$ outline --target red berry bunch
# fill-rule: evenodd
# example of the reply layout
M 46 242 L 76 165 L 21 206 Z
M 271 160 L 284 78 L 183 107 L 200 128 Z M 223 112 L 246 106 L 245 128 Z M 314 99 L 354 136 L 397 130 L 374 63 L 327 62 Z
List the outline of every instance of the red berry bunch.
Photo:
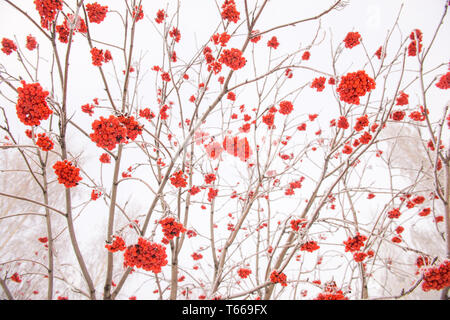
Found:
M 30 35 L 28 35 L 26 39 L 26 48 L 31 51 L 35 49 L 37 47 L 37 43 L 36 38 Z
M 20 87 L 17 89 L 18 93 L 18 100 L 16 105 L 16 109 L 19 120 L 26 125 L 34 126 L 35 125 L 40 125 L 41 120 L 46 120 L 52 113 L 47 104 L 46 99 L 49 93 L 48 91 L 44 91 L 39 83 L 26 84 L 26 82 L 22 80 L 21 82 L 23 87 Z
M 349 128 L 349 123 L 346 117 L 344 116 L 340 116 L 339 120 L 338 118 L 337 126 L 338 128 L 345 129 Z
M 139 110 L 139 116 L 144 118 L 150 121 L 154 118 L 155 118 L 155 114 L 148 108 L 143 109 Z
M 262 121 L 267 125 L 269 129 L 273 128 L 274 123 L 275 113 L 269 111 L 268 113 L 262 116 Z
M 306 223 L 306 219 L 295 219 L 290 221 L 291 227 L 294 231 L 299 231 L 300 228 L 302 228 L 306 227 L 307 221 Z
M 173 218 L 169 217 L 164 219 L 159 222 L 161 224 L 164 235 L 167 240 L 171 240 L 175 237 L 179 237 L 180 233 L 184 233 L 186 230 L 182 224 L 178 222 Z
M 319 249 L 320 247 L 317 243 L 316 241 L 309 241 L 304 243 L 303 243 L 301 247 L 300 248 L 301 251 L 305 251 L 312 252 Z
M 245 268 L 241 268 L 237 270 L 238 275 L 243 279 L 247 278 L 251 273 L 252 271 L 249 269 Z
M 15 273 L 11 276 L 10 280 L 15 282 L 18 283 L 22 282 L 22 281 L 18 273 L 17 272 Z
M 435 267 L 431 267 L 425 270 L 423 276 L 422 290 L 425 291 L 436 290 L 440 290 L 450 286 L 450 260 L 446 260 L 440 265 Z
M 195 251 L 191 256 L 193 259 L 194 260 L 196 261 L 202 259 L 203 257 L 203 255 L 199 253 L 195 253 Z
M 409 95 L 402 91 L 400 91 L 396 101 L 396 105 L 403 106 L 403 105 L 407 105 L 409 103 L 408 100 Z
M 53 141 L 48 137 L 47 137 L 45 133 L 40 133 L 42 134 L 38 134 L 38 138 L 36 142 L 36 145 L 43 151 L 49 151 L 53 149 L 54 145 Z
M 421 52 L 423 46 L 422 43 L 422 33 L 419 29 L 415 29 L 410 35 L 409 37 L 411 41 L 408 47 L 408 56 L 415 56 L 418 54 L 417 53 Z
M 122 124 L 118 118 L 113 115 L 110 115 L 109 118 L 100 117 L 100 120 L 95 120 L 92 124 L 92 128 L 94 132 L 90 134 L 91 140 L 96 143 L 98 147 L 105 148 L 109 150 L 113 150 L 117 144 L 122 143 L 126 141 L 127 131 L 126 127 Z
M 224 20 L 229 20 L 227 21 L 231 22 L 237 23 L 240 17 L 240 13 L 237 11 L 235 1 L 233 0 L 225 0 L 225 1 L 222 6 L 222 10 L 221 15 Z
M 133 20 L 134 18 L 136 22 L 143 19 L 144 18 L 144 14 L 143 9 L 141 4 L 139 7 L 137 5 L 133 10 L 132 14 Z
M 326 283 L 325 282 L 324 292 L 319 294 L 315 299 L 316 300 L 348 300 L 348 298 L 343 294 L 342 290 L 338 289 L 336 284 L 334 281 L 330 281 Z
M 142 126 L 136 121 L 135 121 L 133 116 L 128 117 L 124 116 L 115 117 L 114 115 L 110 115 L 108 119 L 101 116 L 99 120 L 95 120 L 92 124 L 92 128 L 94 132 L 90 134 L 91 140 L 96 143 L 98 147 L 105 148 L 112 151 L 118 143 L 126 143 L 130 140 L 135 140 L 138 135 L 142 133 Z
M 142 238 L 139 238 L 137 244 L 128 247 L 124 253 L 124 266 L 141 268 L 147 271 L 151 271 L 155 273 L 155 274 L 161 272 L 161 268 L 168 263 L 167 259 L 166 248 L 158 243 L 153 243 Z
M 281 114 L 286 115 L 292 112 L 294 108 L 293 109 L 293 104 L 289 101 L 281 101 L 279 105 L 280 106 L 279 110 L 278 110 Z
M 75 187 L 82 179 L 79 175 L 80 169 L 74 166 L 73 166 L 71 162 L 67 160 L 63 160 L 65 161 L 57 161 L 53 166 L 53 168 L 60 184 L 63 184 L 67 188 Z
M 233 49 L 227 49 L 223 50 L 223 51 L 219 58 L 219 62 L 220 62 L 226 65 L 231 68 L 231 69 L 236 70 L 240 69 L 244 67 L 246 63 L 246 59 L 242 55 L 242 51 L 236 48 L 231 48 Z
M 125 126 L 126 130 L 126 136 L 127 140 L 129 140 L 134 141 L 137 137 L 138 135 L 142 134 L 142 130 L 143 126 L 142 126 L 135 120 L 133 116 L 119 116 L 118 119 L 121 123 L 121 124 Z
M 349 32 L 344 39 L 345 47 L 350 49 L 359 44 L 360 44 L 361 35 L 357 32 Z
M 157 15 L 155 19 L 156 23 L 160 24 L 161 23 L 164 21 L 166 14 L 165 16 L 165 11 L 161 9 L 159 11 L 158 9 Z
M 35 5 L 38 12 L 41 18 L 41 26 L 46 29 L 48 29 L 50 24 L 50 23 L 54 21 L 59 10 L 62 10 L 63 2 L 62 0 L 34 0 Z
M 361 131 L 366 127 L 370 124 L 369 123 L 368 116 L 366 115 L 363 116 L 356 119 L 357 120 L 355 124 L 354 129 L 359 132 L 360 131 Z
M 314 79 L 310 87 L 313 88 L 314 88 L 319 92 L 323 91 L 325 89 L 325 85 L 326 79 L 325 77 L 319 77 Z
M 348 240 L 343 242 L 345 245 L 345 252 L 355 252 L 360 251 L 361 247 L 365 246 L 364 245 L 364 243 L 367 239 L 367 237 L 358 233 L 353 237 L 349 237 Z
M 299 228 L 302 228 L 306 227 L 306 219 L 298 219 L 294 220 L 291 220 L 291 226 L 292 230 L 297 231 L 301 229 Z
M 106 244 L 105 247 L 107 250 L 113 253 L 118 251 L 122 251 L 126 250 L 125 242 L 124 239 L 118 236 L 114 236 L 114 241 L 110 244 Z
M 287 285 L 287 277 L 283 272 L 279 272 L 275 270 L 271 273 L 270 278 L 271 282 L 274 283 L 279 283 L 283 286 L 286 287 Z
M 359 70 L 359 71 L 348 74 L 342 77 L 337 90 L 340 96 L 340 100 L 349 103 L 359 105 L 361 100 L 359 98 L 363 96 L 367 93 L 376 88 L 376 82 L 366 74 L 364 70 Z
M 17 51 L 17 47 L 15 43 L 11 40 L 6 38 L 3 38 L 1 43 L 2 45 L 2 49 L 1 49 L 5 54 L 10 55 L 13 51 Z
M 401 213 L 399 209 L 400 208 L 394 208 L 388 212 L 388 218 L 393 219 L 398 219 L 400 217 Z
M 440 88 L 441 89 L 449 89 L 450 87 L 450 72 L 447 72 L 445 75 L 441 76 L 441 77 L 437 83 L 436 82 L 436 87 Z
M 95 47 L 94 46 L 91 50 L 92 64 L 95 66 L 101 67 L 104 61 L 106 63 L 113 59 L 110 51 L 108 50 L 104 51 Z
M 224 33 L 217 33 L 212 36 L 211 39 L 214 43 L 215 45 L 219 45 L 220 43 L 220 46 L 225 47 L 230 39 L 232 37 L 226 32 L 222 32 Z
M 180 170 L 176 172 L 172 174 L 172 175 L 170 178 L 171 184 L 177 188 L 179 188 L 186 187 L 187 185 L 187 180 L 186 182 L 187 176 L 182 172 L 184 171 Z
M 212 201 L 218 194 L 218 189 L 211 188 L 210 187 L 207 195 L 208 197 L 208 201 L 211 202 L 212 202 Z
M 90 4 L 86 4 L 86 9 L 88 14 L 89 20 L 92 23 L 96 23 L 98 24 L 102 22 L 105 18 L 108 11 L 108 6 L 102 6 L 96 2 Z
M 111 162 L 111 158 L 109 154 L 105 153 L 104 153 L 100 155 L 99 160 L 102 163 L 106 164 Z
M 274 36 L 267 42 L 267 46 L 274 49 L 277 49 L 280 43 L 278 41 L 276 36 Z
M 209 173 L 211 174 L 206 174 L 204 177 L 205 183 L 208 184 L 212 184 L 216 179 L 216 175 L 213 173 Z

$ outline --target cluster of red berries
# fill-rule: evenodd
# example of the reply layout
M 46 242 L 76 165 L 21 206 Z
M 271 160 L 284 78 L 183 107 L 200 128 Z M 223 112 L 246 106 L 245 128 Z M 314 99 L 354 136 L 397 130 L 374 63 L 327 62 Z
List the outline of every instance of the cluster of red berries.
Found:
M 207 174 L 204 176 L 204 180 L 206 184 L 212 184 L 216 179 L 216 175 L 213 173 L 209 173 L 211 174 Z
M 281 101 L 279 105 L 280 107 L 278 111 L 282 114 L 285 115 L 290 114 L 293 110 L 293 104 L 289 101 Z
M 155 274 L 161 272 L 161 268 L 168 263 L 167 259 L 166 248 L 158 243 L 153 243 L 142 238 L 138 238 L 138 243 L 127 248 L 124 254 L 124 266 L 141 268 L 146 271 L 151 271 L 155 273 Z
M 367 239 L 368 238 L 364 235 L 359 234 L 361 233 L 357 233 L 353 238 L 351 237 L 348 238 L 348 240 L 343 242 L 345 246 L 345 252 L 355 252 L 360 251 L 361 247 L 365 246 L 364 245 L 364 243 Z
M 182 172 L 184 171 L 180 170 L 174 173 L 173 173 L 170 179 L 171 184 L 177 188 L 179 188 L 186 187 L 187 185 L 187 180 L 186 182 L 187 176 Z
M 123 238 L 119 236 L 114 236 L 114 241 L 110 244 L 106 244 L 105 247 L 107 250 L 113 253 L 115 252 L 122 251 L 126 250 L 126 247 L 125 242 Z
M 26 48 L 31 51 L 35 49 L 37 47 L 37 43 L 36 38 L 30 35 L 28 35 L 26 39 Z
M 398 219 L 400 217 L 401 213 L 399 209 L 400 208 L 394 208 L 389 211 L 388 212 L 388 218 L 393 219 Z
M 301 245 L 300 250 L 303 251 L 312 252 L 319 249 L 320 247 L 317 243 L 317 242 L 312 240 L 307 242 L 306 242 Z
M 133 20 L 134 18 L 136 22 L 143 19 L 144 18 L 144 14 L 143 9 L 141 4 L 139 7 L 137 5 L 133 10 L 132 14 Z
M 403 106 L 403 105 L 407 105 L 409 103 L 408 100 L 409 95 L 402 91 L 400 91 L 396 101 L 396 105 Z
M 125 117 L 127 116 L 121 116 L 117 117 L 111 114 L 108 119 L 101 116 L 99 120 L 95 120 L 92 124 L 92 128 L 94 132 L 90 134 L 91 140 L 96 143 L 98 147 L 105 148 L 112 151 L 118 143 L 126 143 L 130 140 L 135 140 L 138 135 L 142 133 L 142 126 L 135 120 L 133 116 Z
M 240 69 L 244 67 L 246 63 L 246 58 L 242 56 L 242 51 L 236 48 L 233 48 L 229 49 L 224 49 L 219 58 L 219 62 L 220 62 L 226 65 L 231 68 L 231 69 L 236 70 Z
M 441 77 L 437 83 L 436 82 L 436 87 L 440 88 L 441 89 L 449 89 L 450 87 L 450 72 L 447 72 L 445 75 L 441 76 Z
M 404 111 L 400 110 L 395 110 L 397 111 L 393 111 L 390 116 L 394 121 L 399 121 L 403 120 L 406 115 L 406 113 Z
M 427 268 L 424 272 L 423 277 L 422 290 L 425 291 L 436 290 L 440 290 L 450 286 L 450 260 L 446 260 L 441 264 L 439 266 Z
M 99 160 L 102 163 L 106 164 L 111 162 L 111 158 L 109 154 L 105 153 L 104 153 L 100 155 Z
M 310 87 L 313 88 L 314 88 L 319 92 L 323 91 L 325 87 L 326 78 L 324 77 L 319 77 L 314 79 Z
M 38 12 L 41 18 L 41 26 L 46 29 L 48 29 L 50 25 L 50 23 L 54 21 L 59 10 L 62 10 L 63 2 L 62 0 L 34 0 L 35 5 Z
M 85 113 L 89 114 L 89 116 L 92 116 L 94 114 L 94 110 L 95 106 L 91 104 L 86 104 L 81 106 L 81 111 Z
M 62 184 L 67 188 L 69 188 L 77 186 L 79 181 L 83 180 L 82 179 L 79 174 L 80 173 L 80 169 L 72 165 L 71 161 L 65 160 L 63 161 L 57 161 L 53 166 L 53 168 L 60 184 Z
M 207 195 L 209 203 L 210 202 L 212 202 L 212 201 L 218 194 L 218 189 L 211 188 L 210 187 Z
M 174 39 L 174 41 L 178 43 L 179 42 L 181 38 L 181 34 L 178 28 L 174 27 L 173 27 L 171 31 L 169 31 L 169 36 Z
M 380 59 L 381 59 L 383 53 L 383 57 L 387 54 L 383 52 L 383 50 L 382 46 L 380 46 L 375 53 L 375 54 L 379 60 Z
M 224 150 L 225 150 L 230 154 L 236 157 L 239 157 L 241 161 L 247 161 L 251 155 L 252 153 L 249 143 L 246 137 L 245 137 L 241 139 L 236 136 L 234 137 L 230 137 L 226 136 L 223 141 L 222 145 Z
M 291 227 L 294 231 L 299 231 L 300 228 L 304 228 L 307 224 L 307 220 L 305 219 L 294 219 L 290 221 Z
M 318 294 L 318 296 L 313 300 L 348 300 L 348 299 L 344 294 L 342 290 L 338 290 L 338 289 L 334 281 L 331 281 L 325 285 L 324 292 Z
M 274 127 L 273 125 L 274 125 L 275 112 L 271 112 L 269 109 L 269 112 L 266 114 L 262 116 L 262 120 L 268 127 L 270 129 Z
M 222 32 L 224 33 L 217 33 L 212 36 L 211 39 L 214 43 L 215 45 L 219 45 L 220 43 L 220 46 L 225 47 L 230 39 L 232 37 L 226 32 Z
M 161 224 L 164 235 L 167 240 L 171 240 L 175 237 L 179 237 L 180 233 L 184 233 L 186 230 L 182 224 L 178 222 L 172 217 L 168 217 L 158 222 Z
M 17 51 L 17 47 L 15 43 L 11 40 L 6 38 L 3 38 L 1 43 L 2 45 L 2 49 L 1 49 L 5 54 L 10 55 L 13 51 Z
M 88 14 L 89 20 L 92 23 L 96 23 L 98 24 L 102 22 L 105 18 L 108 11 L 108 6 L 102 6 L 96 2 L 88 4 L 86 4 L 86 9 Z
M 22 282 L 22 281 L 18 273 L 17 272 L 13 274 L 10 279 L 12 281 L 18 283 Z
M 294 195 L 294 190 L 302 187 L 302 182 L 303 182 L 305 178 L 303 176 L 299 179 L 297 180 L 289 183 L 289 189 L 288 187 L 285 191 L 285 195 Z
M 277 49 L 280 43 L 279 44 L 278 40 L 276 36 L 274 36 L 267 42 L 267 46 L 274 49 Z
M 408 47 L 408 56 L 416 56 L 418 52 L 419 54 L 421 51 L 423 46 L 422 43 L 422 33 L 419 29 L 415 29 L 410 35 L 409 37 L 411 41 Z
M 100 191 L 93 189 L 91 193 L 91 199 L 92 201 L 96 201 L 101 195 L 102 193 Z
M 95 66 L 101 67 L 104 61 L 106 63 L 112 60 L 112 56 L 110 51 L 108 50 L 104 51 L 95 47 L 93 47 L 90 52 L 91 52 L 92 60 L 92 64 Z
M 166 15 L 164 10 L 162 9 L 161 9 L 157 11 L 157 14 L 155 20 L 156 23 L 161 24 L 164 20 Z
M 39 83 L 26 84 L 26 82 L 22 80 L 22 87 L 17 88 L 18 94 L 18 100 L 16 105 L 16 109 L 19 120 L 26 125 L 34 126 L 35 125 L 40 125 L 41 120 L 46 120 L 52 113 L 47 104 L 46 99 L 49 93 L 48 91 L 44 91 Z
M 287 285 L 287 277 L 283 272 L 279 272 L 275 270 L 271 273 L 270 277 L 270 281 L 273 283 L 280 283 L 282 287 L 283 286 L 286 287 Z
M 364 115 L 356 119 L 356 122 L 354 128 L 358 132 L 363 130 L 363 129 L 369 125 L 368 115 Z
M 139 110 L 139 116 L 144 118 L 150 121 L 154 118 L 155 118 L 155 114 L 148 108 L 144 108 L 144 109 Z
M 237 270 L 238 275 L 243 279 L 247 278 L 252 272 L 250 269 L 245 268 L 241 268 Z
M 360 44 L 361 35 L 357 32 L 349 32 L 344 39 L 345 47 L 350 49 L 359 44 Z
M 54 145 L 53 141 L 48 137 L 47 137 L 45 133 L 40 133 L 39 135 L 38 133 L 38 138 L 36 142 L 36 145 L 43 151 L 49 151 L 53 149 Z
M 359 70 L 359 71 L 348 74 L 342 77 L 337 90 L 340 96 L 340 100 L 348 103 L 353 104 L 360 105 L 360 98 L 372 90 L 375 89 L 376 85 L 375 81 L 366 74 L 364 70 Z
M 224 20 L 229 20 L 227 21 L 237 23 L 240 17 L 240 13 L 237 11 L 235 1 L 233 0 L 225 0 L 222 6 L 222 10 L 221 15 Z
M 191 256 L 193 259 L 194 260 L 196 261 L 202 259 L 203 257 L 203 255 L 199 253 L 195 253 L 195 251 Z

